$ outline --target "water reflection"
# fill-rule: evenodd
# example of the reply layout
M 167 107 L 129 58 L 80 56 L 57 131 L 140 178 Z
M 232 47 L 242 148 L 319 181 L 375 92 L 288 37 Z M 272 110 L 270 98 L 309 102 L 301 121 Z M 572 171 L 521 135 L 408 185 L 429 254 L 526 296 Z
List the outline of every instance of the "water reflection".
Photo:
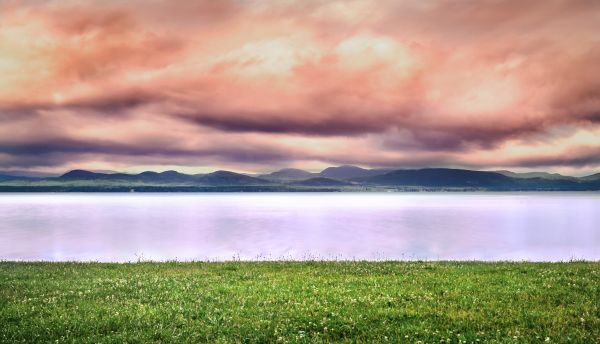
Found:
M 138 259 L 167 260 L 286 259 L 466 259 L 489 260 L 537 260 L 600 259 L 600 195 L 591 193 L 488 193 L 458 194 L 453 193 L 383 194 L 262 194 L 0 194 L 0 260 L 23 260 L 134 261 Z

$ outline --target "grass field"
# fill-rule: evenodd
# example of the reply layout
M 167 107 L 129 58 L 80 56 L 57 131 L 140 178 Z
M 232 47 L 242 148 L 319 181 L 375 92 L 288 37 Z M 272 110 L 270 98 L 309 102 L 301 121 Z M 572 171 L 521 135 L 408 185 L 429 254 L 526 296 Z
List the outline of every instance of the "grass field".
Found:
M 387 262 L 269 262 L 104 264 L 96 263 L 24 263 L 2 262 L 0 266 L 0 343 L 64 342 L 113 343 L 184 342 L 235 343 L 392 342 L 455 343 L 500 342 L 553 342 L 600 343 L 600 263 L 573 262 L 569 263 Z

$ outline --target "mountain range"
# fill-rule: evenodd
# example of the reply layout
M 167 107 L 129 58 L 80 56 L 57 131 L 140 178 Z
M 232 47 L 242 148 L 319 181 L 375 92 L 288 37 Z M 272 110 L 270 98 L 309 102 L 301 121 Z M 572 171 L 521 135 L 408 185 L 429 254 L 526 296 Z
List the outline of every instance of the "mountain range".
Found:
M 222 170 L 204 174 L 185 174 L 175 171 L 156 172 L 148 171 L 137 174 L 96 172 L 84 170 L 73 170 L 57 177 L 36 177 L 11 174 L 6 172 L 0 173 L 0 191 L 162 191 L 348 191 L 375 191 L 379 190 L 394 191 L 445 190 L 450 191 L 471 190 L 494 191 L 567 191 L 600 190 L 600 173 L 580 178 L 544 172 L 517 173 L 509 171 L 484 171 L 444 168 L 402 169 L 367 169 L 355 166 L 346 165 L 334 167 L 329 167 L 317 173 L 293 168 L 286 168 L 267 174 L 251 175 Z

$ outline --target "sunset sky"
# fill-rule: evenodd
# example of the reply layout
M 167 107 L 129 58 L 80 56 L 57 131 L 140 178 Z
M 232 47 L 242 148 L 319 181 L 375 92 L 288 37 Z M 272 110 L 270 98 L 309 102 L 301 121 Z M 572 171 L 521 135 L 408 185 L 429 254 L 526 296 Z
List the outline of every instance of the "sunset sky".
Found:
M 580 175 L 600 171 L 600 0 L 486 1 L 383 0 L 357 1 L 223 1 L 112 0 L 94 1 L 0 1 L 0 170 L 60 172 L 74 168 L 127 171 L 176 169 L 188 173 L 226 169 L 257 173 L 289 166 L 317 170 L 329 165 L 354 164 L 366 167 L 459 167 L 479 169 L 544 170 Z

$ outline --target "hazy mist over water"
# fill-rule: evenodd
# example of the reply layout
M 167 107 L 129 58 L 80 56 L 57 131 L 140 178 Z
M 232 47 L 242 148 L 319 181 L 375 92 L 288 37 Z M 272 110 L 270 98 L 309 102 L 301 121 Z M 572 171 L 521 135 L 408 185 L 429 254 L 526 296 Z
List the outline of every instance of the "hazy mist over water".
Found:
M 551 261 L 575 259 L 600 260 L 600 195 L 593 193 L 307 193 L 242 193 L 214 194 L 0 194 L 0 260 L 94 261 L 181 260 L 357 259 L 376 260 L 399 259 L 462 260 L 518 260 Z

